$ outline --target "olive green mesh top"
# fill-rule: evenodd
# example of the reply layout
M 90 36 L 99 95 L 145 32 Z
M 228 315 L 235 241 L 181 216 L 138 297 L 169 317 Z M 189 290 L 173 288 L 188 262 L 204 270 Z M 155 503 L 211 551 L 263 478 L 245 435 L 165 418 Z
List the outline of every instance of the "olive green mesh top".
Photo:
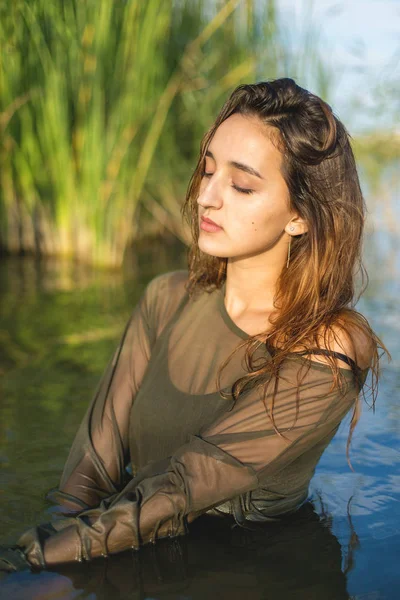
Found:
M 276 433 L 262 398 L 262 391 L 254 387 L 243 392 L 236 402 L 221 397 L 215 387 L 216 373 L 221 364 L 241 341 L 250 337 L 234 323 L 227 312 L 224 301 L 225 285 L 211 292 L 201 291 L 190 298 L 185 288 L 189 272 L 182 270 L 159 275 L 149 283 L 132 313 L 118 346 L 104 373 L 74 441 L 57 491 L 49 496 L 60 505 L 60 515 L 51 523 L 34 527 L 23 534 L 18 542 L 31 564 L 40 566 L 91 558 L 137 547 L 160 538 L 188 533 L 188 523 L 203 513 L 231 514 L 240 526 L 252 521 L 274 520 L 294 511 L 307 499 L 309 483 L 319 458 L 337 430 L 342 419 L 354 404 L 357 393 L 356 374 L 364 384 L 368 369 L 359 372 L 345 367 L 340 368 L 345 389 L 344 395 L 332 387 L 333 378 L 330 366 L 313 360 L 307 372 L 309 361 L 299 354 L 291 354 L 283 363 L 277 383 L 274 410 L 275 424 L 285 437 Z M 222 372 L 220 387 L 230 394 L 232 383 L 246 373 L 243 347 L 234 356 Z M 296 421 L 296 393 L 298 377 L 307 373 L 300 386 L 298 400 L 299 408 Z M 257 355 L 271 358 L 264 344 L 257 349 Z M 275 388 L 272 381 L 267 387 L 266 405 Z M 126 475 L 130 464 L 133 476 Z

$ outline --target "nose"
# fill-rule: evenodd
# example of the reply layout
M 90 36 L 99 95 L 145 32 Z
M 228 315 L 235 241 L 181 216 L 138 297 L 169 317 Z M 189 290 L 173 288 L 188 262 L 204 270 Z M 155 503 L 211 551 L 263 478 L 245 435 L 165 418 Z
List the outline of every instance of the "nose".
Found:
M 204 208 L 212 207 L 218 209 L 222 206 L 222 195 L 219 188 L 218 181 L 215 175 L 209 179 L 203 178 L 200 187 L 199 194 L 197 199 L 197 203 Z

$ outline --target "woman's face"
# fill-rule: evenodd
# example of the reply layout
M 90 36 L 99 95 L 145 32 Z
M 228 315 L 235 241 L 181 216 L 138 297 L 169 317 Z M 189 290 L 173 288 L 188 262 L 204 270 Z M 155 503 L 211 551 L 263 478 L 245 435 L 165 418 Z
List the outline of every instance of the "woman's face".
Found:
M 268 138 L 269 129 L 255 117 L 248 117 L 238 114 L 234 114 L 224 121 L 217 129 L 207 151 L 204 173 L 201 182 L 198 199 L 198 213 L 200 232 L 198 243 L 200 250 L 212 256 L 243 258 L 259 255 L 266 252 L 280 243 L 287 249 L 287 236 L 282 235 L 286 227 L 288 232 L 291 219 L 297 216 L 289 210 L 289 192 L 280 170 L 282 155 Z M 222 228 L 217 231 L 207 231 L 202 228 L 202 217 L 209 218 Z M 291 232 L 296 235 L 302 232 L 297 224 L 298 229 Z

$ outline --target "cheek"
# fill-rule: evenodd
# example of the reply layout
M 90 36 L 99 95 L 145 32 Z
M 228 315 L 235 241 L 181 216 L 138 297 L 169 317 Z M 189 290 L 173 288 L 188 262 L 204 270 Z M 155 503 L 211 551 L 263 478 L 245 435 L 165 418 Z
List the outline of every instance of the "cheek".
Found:
M 273 224 L 276 219 L 276 210 L 272 207 L 265 204 L 265 202 L 260 203 L 250 208 L 240 219 L 242 224 L 247 230 L 255 233 L 264 231 Z
M 251 223 L 251 227 L 254 232 L 257 232 L 259 225 L 258 226 L 258 221 L 252 221 Z
M 259 233 L 257 234 L 270 232 L 274 234 L 282 230 L 290 219 L 290 214 L 287 210 L 277 205 L 273 206 L 263 207 L 262 210 L 252 211 L 252 213 L 246 215 L 240 220 L 242 227 L 254 234 Z
M 261 232 L 265 227 L 268 220 L 266 213 L 265 207 L 259 202 L 252 204 L 249 202 L 240 206 L 236 205 L 229 207 L 227 222 L 235 231 L 240 233 L 247 238 L 253 234 Z

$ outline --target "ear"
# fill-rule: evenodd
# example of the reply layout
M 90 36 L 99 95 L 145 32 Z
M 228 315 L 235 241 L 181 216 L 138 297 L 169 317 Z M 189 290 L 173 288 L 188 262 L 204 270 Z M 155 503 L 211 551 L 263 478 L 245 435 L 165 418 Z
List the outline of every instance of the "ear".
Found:
M 294 216 L 288 223 L 285 228 L 285 232 L 292 236 L 302 235 L 308 231 L 308 226 L 305 220 L 298 216 Z

